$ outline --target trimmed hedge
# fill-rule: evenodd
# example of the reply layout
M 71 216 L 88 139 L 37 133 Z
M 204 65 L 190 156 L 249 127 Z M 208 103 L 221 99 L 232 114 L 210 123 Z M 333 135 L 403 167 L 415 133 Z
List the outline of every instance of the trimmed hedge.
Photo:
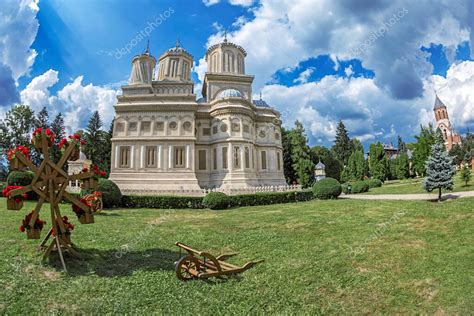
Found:
M 167 209 L 183 209 L 185 208 L 200 209 L 204 208 L 203 201 L 202 197 L 171 196 L 144 196 L 128 195 L 122 197 L 122 207 L 133 208 L 144 208 Z
M 364 181 L 368 184 L 369 188 L 370 190 L 370 188 L 381 187 L 382 185 L 382 181 L 379 179 L 369 179 Z
M 356 194 L 366 192 L 370 191 L 369 190 L 369 186 L 367 182 L 365 181 L 358 181 L 356 182 L 346 183 L 342 185 L 342 191 L 346 194 Z M 348 191 L 348 185 L 351 185 L 351 192 Z
M 341 194 L 342 190 L 340 183 L 335 179 L 327 177 L 319 181 L 314 184 L 312 190 L 315 197 L 319 199 L 332 199 L 336 198 Z
M 30 171 L 11 171 L 8 176 L 7 179 L 7 184 L 10 185 L 16 185 L 25 186 L 31 184 L 32 181 L 34 177 L 34 173 Z
M 11 171 L 8 176 L 7 179 L 7 185 L 16 185 L 25 186 L 30 185 L 34 177 L 34 173 L 31 171 Z M 31 191 L 27 193 L 27 200 L 37 200 L 38 196 L 35 192 Z
M 213 210 L 221 210 L 230 207 L 231 201 L 228 195 L 225 194 L 221 192 L 212 192 L 208 194 L 203 198 L 203 202 L 204 206 Z
M 305 191 L 283 192 L 270 192 L 266 193 L 246 194 L 240 195 L 230 196 L 232 207 L 249 206 L 267 205 L 276 204 L 280 204 L 307 201 L 314 199 L 313 192 L 310 190 L 303 190 Z
M 122 207 L 133 208 L 144 208 L 167 209 L 184 209 L 188 208 L 195 209 L 201 209 L 206 207 L 202 197 L 170 196 L 142 196 L 128 195 L 122 197 Z M 310 189 L 305 191 L 285 192 L 274 192 L 238 195 L 228 197 L 230 207 L 254 206 L 300 202 L 314 199 L 313 193 Z

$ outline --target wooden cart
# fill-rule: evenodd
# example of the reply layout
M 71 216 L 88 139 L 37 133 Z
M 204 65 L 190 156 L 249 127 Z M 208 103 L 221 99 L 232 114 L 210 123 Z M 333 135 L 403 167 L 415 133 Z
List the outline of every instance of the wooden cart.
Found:
M 233 265 L 224 261 L 227 259 L 237 254 L 238 253 L 223 254 L 216 257 L 206 252 L 198 251 L 182 243 L 178 242 L 176 244 L 180 249 L 185 250 L 188 254 L 181 257 L 176 263 L 175 268 L 178 279 L 185 281 L 195 278 L 206 278 L 218 276 L 235 274 L 240 273 L 252 267 L 263 260 L 249 262 L 241 267 Z

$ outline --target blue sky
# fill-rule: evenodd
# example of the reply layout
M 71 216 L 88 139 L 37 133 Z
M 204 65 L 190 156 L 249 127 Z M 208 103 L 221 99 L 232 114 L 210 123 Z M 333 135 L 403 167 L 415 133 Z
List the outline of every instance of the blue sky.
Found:
M 246 60 L 246 72 L 255 75 L 254 96 L 259 94 L 282 113 L 283 124 L 290 128 L 296 119 L 303 122 L 311 144 L 331 145 L 338 119 L 343 119 L 351 135 L 360 138 L 365 144 L 378 140 L 385 142 L 395 141 L 399 134 L 410 142 L 420 126 L 433 121 L 432 109 L 435 89 L 447 105 L 454 125 L 461 132 L 474 125 L 474 65 L 471 49 L 474 16 L 472 0 L 443 0 L 413 3 L 407 0 L 388 1 L 264 0 L 246 0 L 114 1 L 110 0 L 42 1 L 33 0 L 20 3 L 10 0 L 0 4 L 0 51 L 0 116 L 15 102 L 27 103 L 37 110 L 46 105 L 52 113 L 63 112 L 71 129 L 83 127 L 91 111 L 100 110 L 106 123 L 112 119 L 115 95 L 128 78 L 131 58 L 144 50 L 149 40 L 151 52 L 156 58 L 178 40 L 194 57 L 195 67 L 194 77 L 198 91 L 206 68 L 203 57 L 207 46 L 223 39 L 225 29 L 231 41 L 243 46 L 249 53 Z

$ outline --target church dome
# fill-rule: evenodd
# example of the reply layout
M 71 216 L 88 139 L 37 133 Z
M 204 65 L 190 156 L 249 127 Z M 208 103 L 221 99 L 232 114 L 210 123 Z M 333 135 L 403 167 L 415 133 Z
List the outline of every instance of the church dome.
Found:
M 235 89 L 228 89 L 221 91 L 217 94 L 216 98 L 218 99 L 219 98 L 238 97 L 242 98 L 243 97 L 241 92 Z

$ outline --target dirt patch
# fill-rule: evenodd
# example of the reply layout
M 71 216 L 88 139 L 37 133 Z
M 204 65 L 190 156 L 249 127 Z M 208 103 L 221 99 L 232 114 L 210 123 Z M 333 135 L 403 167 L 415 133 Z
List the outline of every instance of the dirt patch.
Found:
M 435 298 L 439 291 L 438 289 L 438 285 L 436 281 L 432 279 L 426 279 L 422 280 L 414 281 L 413 283 L 416 289 L 416 293 L 419 297 L 424 299 L 428 301 L 432 301 Z

